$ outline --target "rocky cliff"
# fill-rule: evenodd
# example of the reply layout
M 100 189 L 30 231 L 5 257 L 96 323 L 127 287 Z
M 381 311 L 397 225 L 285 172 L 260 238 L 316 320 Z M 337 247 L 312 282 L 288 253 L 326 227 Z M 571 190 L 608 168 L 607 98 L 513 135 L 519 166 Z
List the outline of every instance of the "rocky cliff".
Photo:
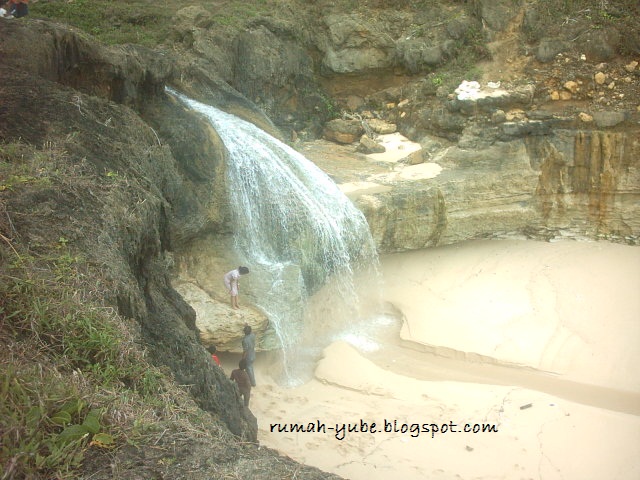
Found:
M 294 2 L 278 2 L 276 14 L 254 17 L 233 43 L 233 67 L 226 79 L 265 111 L 291 139 L 313 139 L 321 135 L 340 144 L 353 144 L 356 158 L 362 146 L 360 137 L 376 146 L 373 122 L 385 121 L 422 147 L 421 159 L 415 156 L 409 163 L 434 162 L 445 170 L 435 178 L 406 181 L 395 176 L 368 178 L 360 161 L 353 176 L 383 187 L 378 193 L 352 193 L 367 217 L 381 252 L 397 251 L 492 236 L 519 236 L 542 239 L 567 237 L 603 239 L 638 244 L 638 176 L 640 43 L 635 22 L 628 14 L 638 7 L 626 1 L 608 5 L 580 4 L 584 9 L 567 10 L 567 3 L 543 5 L 536 2 L 476 1 L 440 6 L 405 2 L 392 8 L 384 2 L 370 2 L 346 13 L 340 2 L 324 2 L 302 9 Z M 185 18 L 200 18 L 200 23 L 189 22 L 192 35 L 203 40 L 215 27 L 215 11 L 184 8 Z M 454 91 L 463 80 L 478 80 L 477 96 Z M 331 173 L 337 178 L 350 168 L 337 165 Z M 315 159 L 327 165 L 331 151 Z M 391 169 L 402 169 L 403 165 L 386 164 Z M 339 113 L 343 120 L 326 121 Z
M 70 268 L 84 270 L 73 280 L 65 273 L 55 274 L 59 282 L 78 281 L 76 288 L 95 289 L 86 293 L 87 300 L 117 313 L 138 336 L 137 341 L 151 364 L 158 366 L 193 399 L 206 417 L 191 427 L 209 429 L 196 438 L 184 437 L 158 391 L 157 421 L 167 424 L 169 443 L 156 435 L 158 449 L 154 454 L 146 450 L 146 440 L 140 438 L 132 448 L 119 448 L 110 461 L 107 449 L 83 447 L 87 461 L 82 468 L 94 478 L 112 478 L 112 467 L 127 477 L 165 476 L 175 478 L 218 477 L 231 470 L 256 479 L 269 473 L 284 477 L 301 467 L 269 450 L 250 447 L 257 437 L 257 423 L 251 412 L 243 407 L 231 382 L 221 369 L 213 367 L 200 339 L 195 313 L 170 284 L 173 254 L 210 231 L 229 231 L 220 179 L 225 155 L 215 132 L 163 92 L 173 69 L 162 57 L 138 47 L 106 48 L 80 32 L 62 26 L 36 20 L 13 22 L 0 19 L 0 53 L 4 61 L 0 67 L 0 118 L 2 173 L 0 189 L 2 256 L 2 317 L 3 371 L 8 375 L 17 364 L 28 365 L 32 358 L 16 358 L 12 352 L 30 336 L 15 337 L 17 326 L 34 314 L 26 310 L 15 310 L 16 275 L 34 276 L 22 267 L 25 258 L 41 258 L 43 270 L 64 251 Z M 40 460 L 30 474 L 48 478 L 58 468 L 78 467 L 76 460 L 52 450 L 54 446 L 43 441 Z M 102 422 L 115 430 L 108 438 L 113 441 L 116 428 L 153 429 L 144 419 L 124 421 L 128 414 L 105 405 L 91 393 L 92 403 L 105 411 Z M 8 476 L 25 474 L 32 461 L 20 459 L 25 446 L 1 459 Z M 218 94 L 233 96 L 236 108 L 257 111 L 238 94 L 221 90 Z M 48 406 L 61 401 L 45 390 L 39 395 Z M 311 478 L 329 478 L 311 468 L 302 467 Z M 43 357 L 36 361 L 56 366 L 56 357 Z M 108 368 L 108 362 L 93 359 L 94 369 Z M 183 464 L 200 465 L 190 477 Z M 175 411 L 185 407 L 179 399 L 173 397 Z M 207 436 L 214 436 L 219 448 L 206 441 Z M 82 281 L 83 275 L 91 275 L 97 281 Z M 180 464 L 162 463 L 180 457 Z M 44 294 L 40 303 L 45 306 L 49 300 Z M 33 46 L 25 56 L 24 45 Z M 67 396 L 72 396 L 71 381 Z

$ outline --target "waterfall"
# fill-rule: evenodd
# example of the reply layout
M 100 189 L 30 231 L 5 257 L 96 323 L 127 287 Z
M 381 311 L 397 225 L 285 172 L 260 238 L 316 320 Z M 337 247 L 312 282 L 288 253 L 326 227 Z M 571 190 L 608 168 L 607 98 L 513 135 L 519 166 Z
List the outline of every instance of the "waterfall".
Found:
M 275 331 L 285 356 L 283 368 L 288 369 L 286 355 L 299 339 L 302 331 L 303 315 L 292 308 L 287 295 L 299 295 L 303 304 L 309 295 L 319 289 L 331 278 L 338 297 L 331 300 L 343 304 L 345 309 L 358 310 L 358 300 L 354 283 L 354 272 L 362 268 L 377 270 L 377 253 L 366 219 L 328 176 L 300 153 L 252 124 L 237 117 L 168 89 L 170 93 L 192 109 L 204 115 L 211 123 L 228 151 L 226 170 L 228 190 L 234 225 L 235 242 L 239 254 L 246 259 L 251 270 L 267 280 L 261 283 L 266 286 L 258 295 L 257 305 L 266 313 Z M 296 279 L 292 271 L 298 272 Z

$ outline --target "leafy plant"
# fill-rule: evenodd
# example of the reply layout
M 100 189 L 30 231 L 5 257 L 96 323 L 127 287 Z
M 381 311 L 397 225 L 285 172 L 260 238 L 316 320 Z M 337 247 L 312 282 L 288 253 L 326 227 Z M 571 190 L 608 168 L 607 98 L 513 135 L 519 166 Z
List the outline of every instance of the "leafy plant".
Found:
M 110 408 L 103 402 L 110 397 L 102 393 L 99 400 L 93 391 L 120 392 L 111 402 L 129 402 L 132 406 L 163 391 L 164 376 L 146 363 L 136 351 L 128 347 L 124 329 L 110 316 L 78 296 L 77 284 L 83 277 L 80 273 L 82 259 L 69 250 L 68 240 L 64 238 L 48 252 L 34 253 L 13 245 L 5 236 L 0 241 L 0 256 L 6 260 L 10 254 L 15 260 L 0 264 L 0 345 L 0 443 L 0 457 L 6 460 L 0 468 L 0 478 L 62 478 L 73 476 L 90 448 L 113 448 L 117 446 L 118 436 L 106 413 Z M 158 405 L 160 401 L 151 397 L 145 404 Z M 14 351 L 20 353 L 18 363 L 14 357 Z

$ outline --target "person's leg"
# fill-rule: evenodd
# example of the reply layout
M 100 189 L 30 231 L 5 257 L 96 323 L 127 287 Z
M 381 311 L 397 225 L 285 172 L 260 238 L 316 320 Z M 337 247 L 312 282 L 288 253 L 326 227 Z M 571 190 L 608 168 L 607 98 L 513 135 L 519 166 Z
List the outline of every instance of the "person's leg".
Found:
M 253 367 L 253 362 L 246 361 L 246 370 L 250 380 L 252 387 L 255 387 L 256 385 L 255 377 Z
M 239 292 L 237 283 L 233 282 L 231 284 L 232 308 L 237 309 L 239 308 L 238 303 L 238 294 Z
M 243 391 L 244 406 L 247 407 L 249 406 L 250 396 L 250 391 L 245 391 L 244 393 Z
M 13 15 L 17 18 L 23 17 L 27 15 L 28 13 L 28 5 L 23 3 L 20 3 L 16 5 L 16 13 Z

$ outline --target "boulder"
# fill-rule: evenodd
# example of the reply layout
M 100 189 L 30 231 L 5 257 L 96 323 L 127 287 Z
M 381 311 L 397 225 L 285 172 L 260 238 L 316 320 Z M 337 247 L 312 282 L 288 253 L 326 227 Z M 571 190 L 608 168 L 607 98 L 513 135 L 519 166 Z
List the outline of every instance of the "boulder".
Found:
M 620 34 L 614 28 L 610 28 L 604 31 L 591 31 L 586 33 L 580 40 L 580 46 L 585 55 L 587 60 L 591 62 L 604 62 L 610 60 L 615 56 L 617 47 L 620 42 Z
M 350 144 L 356 142 L 364 132 L 364 129 L 361 122 L 357 120 L 334 119 L 326 123 L 324 127 L 323 137 L 328 140 L 344 144 Z
M 363 135 L 360 140 L 360 142 L 357 148 L 357 151 L 363 153 L 367 154 L 376 153 L 382 153 L 386 151 L 386 147 L 382 145 L 366 135 Z
M 367 123 L 371 129 L 376 133 L 381 135 L 393 133 L 397 131 L 397 127 L 395 124 L 387 122 L 383 120 L 374 118 L 374 119 L 367 120 Z
M 224 303 L 214 299 L 194 283 L 190 282 L 178 282 L 174 287 L 187 303 L 196 311 L 196 326 L 200 333 L 200 339 L 204 345 L 215 345 L 219 351 L 242 353 L 241 341 L 244 335 L 243 331 L 244 325 L 250 325 L 257 336 L 258 340 L 257 350 L 265 349 L 262 340 L 269 323 L 265 315 L 254 308 L 249 306 L 243 306 L 238 310 L 232 309 L 228 302 Z
M 562 39 L 554 38 L 543 38 L 539 43 L 536 52 L 536 56 L 537 60 L 543 63 L 547 63 L 555 59 L 558 54 L 563 52 L 567 50 L 568 46 Z
M 621 111 L 601 111 L 593 113 L 593 119 L 597 126 L 601 128 L 609 128 L 614 127 L 619 124 L 625 121 L 627 114 Z
M 397 45 L 397 55 L 401 64 L 405 67 L 412 73 L 417 73 L 428 67 L 436 66 L 444 61 L 444 55 L 443 48 L 438 44 L 433 44 L 430 40 L 422 38 L 411 39 L 399 41 Z
M 600 71 L 594 75 L 594 79 L 597 85 L 603 85 L 606 81 L 607 77 L 606 74 Z

